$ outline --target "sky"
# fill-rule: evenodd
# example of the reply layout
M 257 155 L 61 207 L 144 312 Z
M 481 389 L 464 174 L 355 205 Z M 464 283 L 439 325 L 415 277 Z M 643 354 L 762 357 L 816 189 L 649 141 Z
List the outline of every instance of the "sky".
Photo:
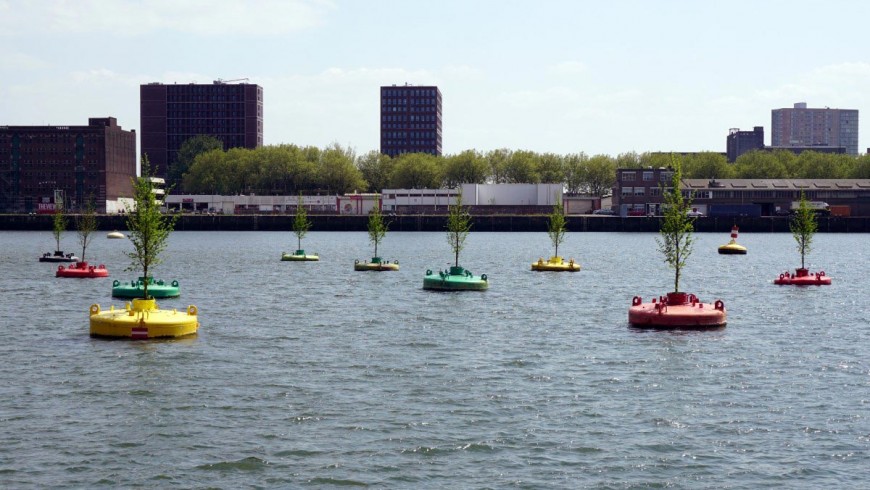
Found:
M 765 144 L 770 144 L 771 110 L 806 101 L 807 106 L 870 110 L 870 44 L 865 35 L 870 3 L 863 0 L 600 1 L 368 0 L 0 0 L 0 125 L 86 125 L 88 117 L 116 117 L 123 128 L 139 130 L 139 85 L 147 83 L 204 83 L 245 78 L 264 87 L 264 143 L 326 146 L 336 142 L 362 153 L 379 149 L 379 87 L 393 84 L 438 85 L 443 97 L 443 152 L 448 155 L 471 149 L 484 152 L 500 148 L 538 152 L 604 154 L 655 151 L 724 151 L 729 128 L 765 127 Z M 860 124 L 859 150 L 870 147 L 870 121 Z

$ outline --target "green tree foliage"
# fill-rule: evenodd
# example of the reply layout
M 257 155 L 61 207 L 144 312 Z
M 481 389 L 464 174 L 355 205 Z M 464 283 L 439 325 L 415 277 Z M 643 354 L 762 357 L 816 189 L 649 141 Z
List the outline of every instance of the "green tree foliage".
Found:
M 816 212 L 810 207 L 803 191 L 801 191 L 799 206 L 796 210 L 789 223 L 790 229 L 797 244 L 797 248 L 801 256 L 801 268 L 805 268 L 805 256 L 810 254 L 813 237 L 817 230 Z
M 454 253 L 455 259 L 454 266 L 459 267 L 459 255 L 464 246 L 465 241 L 470 231 L 471 225 L 471 217 L 467 209 L 462 204 L 462 192 L 461 187 L 456 190 L 458 190 L 454 204 L 449 205 L 449 209 L 447 227 L 447 239 Z
M 56 251 L 61 251 L 60 244 L 61 237 L 67 226 L 67 221 L 64 210 L 63 202 L 55 202 L 55 208 L 53 216 L 53 235 L 56 241 Z
M 560 244 L 563 243 L 567 232 L 566 223 L 563 206 L 561 199 L 558 199 L 554 206 L 549 218 L 549 223 L 548 234 L 555 249 L 554 256 L 558 256 L 558 249 Z
M 507 183 L 507 170 L 508 163 L 512 156 L 512 150 L 502 148 L 490 151 L 484 156 L 490 168 L 490 178 L 492 183 L 497 184 Z
M 468 150 L 453 156 L 443 158 L 443 169 L 442 186 L 449 188 L 453 188 L 465 183 L 475 183 L 480 184 L 486 182 L 489 175 L 489 169 L 487 163 L 478 152 L 472 150 Z
M 387 232 L 388 224 L 384 222 L 380 204 L 380 199 L 377 199 L 374 206 L 369 214 L 368 227 L 368 232 L 370 241 L 374 246 L 374 257 L 378 257 L 378 247 L 380 243 L 384 238 Z
M 731 178 L 731 169 L 725 156 L 719 153 L 709 152 L 702 152 L 685 157 L 683 163 L 683 173 L 686 178 L 697 179 L 724 179 Z
M 616 183 L 616 172 L 617 166 L 616 161 L 605 155 L 595 155 L 589 159 L 586 166 L 585 179 L 585 185 L 589 194 L 596 196 L 604 196 L 611 192 Z
M 134 247 L 134 251 L 125 253 L 133 261 L 127 270 L 134 271 L 141 270 L 144 281 L 143 291 L 145 299 L 149 299 L 148 293 L 149 271 L 162 262 L 160 255 L 166 248 L 168 236 L 174 227 L 177 215 L 173 217 L 163 216 L 160 211 L 158 202 L 155 197 L 154 186 L 150 179 L 151 169 L 147 156 L 143 154 L 141 164 L 141 176 L 133 180 L 133 197 L 135 208 L 127 210 L 127 218 L 126 222 L 129 232 L 129 237 Z
M 95 205 L 92 197 L 86 201 L 83 211 L 76 217 L 76 223 L 78 239 L 81 246 L 81 252 L 80 261 L 86 261 L 86 249 L 92 240 L 93 234 L 97 228 L 97 221 Z
M 355 153 L 350 148 L 342 148 L 339 144 L 334 144 L 322 152 L 319 161 L 317 172 L 317 179 L 323 189 L 332 194 L 340 195 L 351 192 L 359 192 L 365 189 L 367 185 L 355 163 Z
M 564 157 L 563 156 L 551 153 L 545 153 L 539 156 L 538 171 L 538 175 L 540 183 L 563 183 L 565 180 Z
M 512 153 L 506 163 L 505 169 L 505 183 L 540 183 L 540 177 L 538 172 L 539 166 L 540 156 L 531 151 L 521 150 Z
M 301 250 L 301 240 L 307 233 L 311 227 L 311 223 L 308 218 L 304 205 L 302 195 L 299 195 L 298 198 L 295 217 L 293 224 L 293 231 L 297 238 L 297 250 Z
M 398 156 L 394 159 L 395 163 L 390 180 L 391 188 L 417 189 L 428 188 L 437 188 L 441 187 L 441 174 L 437 158 L 433 155 L 422 153 L 407 153 Z
M 212 136 L 206 135 L 198 135 L 184 141 L 179 149 L 175 160 L 170 167 L 168 174 L 169 185 L 175 187 L 183 183 L 183 177 L 198 155 L 214 150 L 223 150 L 223 145 L 222 141 Z
M 679 292 L 679 283 L 681 272 L 692 251 L 693 239 L 692 235 L 693 229 L 693 218 L 689 217 L 688 213 L 691 208 L 691 198 L 684 198 L 680 188 L 682 177 L 680 161 L 672 157 L 671 166 L 674 170 L 669 188 L 662 191 L 664 199 L 664 212 L 660 232 L 661 237 L 656 239 L 659 250 L 664 256 L 664 260 L 675 272 L 674 293 Z
M 587 166 L 589 158 L 584 152 L 576 154 L 570 154 L 565 157 L 563 162 L 564 180 L 568 194 L 580 194 L 585 188 Z
M 394 166 L 394 162 L 389 156 L 373 150 L 357 158 L 356 164 L 364 181 L 368 184 L 366 191 L 378 193 L 390 186 L 390 176 Z

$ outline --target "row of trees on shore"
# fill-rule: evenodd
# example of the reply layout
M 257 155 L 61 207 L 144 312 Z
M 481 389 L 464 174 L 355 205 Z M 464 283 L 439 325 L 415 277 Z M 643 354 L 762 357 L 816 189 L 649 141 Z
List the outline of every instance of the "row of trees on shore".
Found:
M 538 153 L 522 150 L 498 149 L 483 153 L 470 149 L 454 155 L 437 156 L 420 153 L 405 154 L 392 158 L 374 150 L 358 156 L 352 148 L 334 144 L 322 149 L 314 146 L 280 145 L 266 146 L 254 149 L 236 148 L 224 151 L 219 140 L 199 135 L 185 143 L 168 176 L 178 192 L 204 194 L 233 194 L 286 195 L 315 192 L 338 194 L 353 192 L 378 192 L 386 188 L 443 188 L 465 183 L 565 183 L 568 192 L 604 196 L 616 183 L 616 168 L 666 167 L 671 165 L 671 153 L 625 153 L 615 156 L 603 155 Z M 720 153 L 704 152 L 680 156 L 684 178 L 870 178 L 870 157 L 805 152 L 799 155 L 786 151 L 746 153 L 731 165 Z

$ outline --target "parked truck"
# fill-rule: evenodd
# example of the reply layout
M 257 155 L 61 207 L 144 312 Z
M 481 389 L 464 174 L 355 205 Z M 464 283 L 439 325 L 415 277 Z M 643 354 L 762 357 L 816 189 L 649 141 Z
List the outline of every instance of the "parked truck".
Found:
M 708 209 L 708 216 L 713 217 L 761 217 L 761 205 L 757 204 L 711 204 Z
M 830 210 L 829 205 L 825 202 L 819 201 L 807 201 L 808 207 L 812 210 L 818 215 L 830 215 Z M 800 206 L 800 201 L 792 201 L 790 211 L 793 215 Z

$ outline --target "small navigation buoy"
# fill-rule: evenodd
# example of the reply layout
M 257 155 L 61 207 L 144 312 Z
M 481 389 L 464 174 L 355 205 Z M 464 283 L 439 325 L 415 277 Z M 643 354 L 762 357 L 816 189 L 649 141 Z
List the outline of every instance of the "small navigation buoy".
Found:
M 781 273 L 777 279 L 774 279 L 774 284 L 779 285 L 797 285 L 802 286 L 825 285 L 831 285 L 831 277 L 827 276 L 825 272 L 821 271 L 817 273 L 811 273 L 808 269 L 802 268 L 797 268 L 793 274 L 788 271 Z
M 747 250 L 745 247 L 738 244 L 736 242 L 739 230 L 736 224 L 732 226 L 731 235 L 731 239 L 728 244 L 723 245 L 718 248 L 718 254 L 746 254 Z
M 718 300 L 711 304 L 702 303 L 694 294 L 677 292 L 667 294 L 658 298 L 653 298 L 650 303 L 643 303 L 642 297 L 636 296 L 632 299 L 632 304 L 629 310 L 629 323 L 633 326 L 643 328 L 676 329 L 689 329 L 722 328 L 727 324 L 727 314 L 723 300 Z

